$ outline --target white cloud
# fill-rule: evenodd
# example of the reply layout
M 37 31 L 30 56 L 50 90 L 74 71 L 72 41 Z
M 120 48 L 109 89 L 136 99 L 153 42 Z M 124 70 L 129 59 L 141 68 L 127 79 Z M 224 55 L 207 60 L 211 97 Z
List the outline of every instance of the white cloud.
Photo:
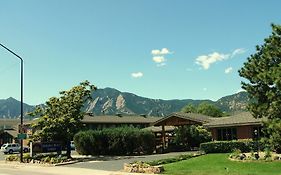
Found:
M 161 50 L 155 49 L 151 51 L 151 53 L 153 56 L 152 60 L 156 63 L 157 67 L 162 67 L 166 65 L 167 65 L 167 59 L 164 57 L 168 54 L 173 54 L 173 52 L 170 52 L 168 48 L 162 48 Z
M 139 78 L 143 77 L 143 73 L 141 72 L 134 72 L 136 73 L 132 73 L 131 76 L 134 78 Z
M 172 54 L 172 52 L 170 52 L 167 48 L 163 48 L 160 50 L 156 49 L 151 51 L 151 54 L 154 55 L 161 55 Z
M 207 55 L 202 55 L 197 57 L 195 63 L 201 66 L 202 66 L 202 68 L 206 70 L 210 68 L 210 65 L 216 62 L 226 60 L 230 58 L 232 58 L 238 55 L 245 53 L 247 51 L 243 48 L 237 48 L 239 49 L 235 49 L 233 52 L 226 54 L 215 52 L 212 53 Z
M 225 69 L 225 73 L 228 74 L 232 72 L 233 70 L 233 68 L 231 67 L 229 67 Z
M 196 64 L 201 65 L 199 66 L 203 66 L 201 67 L 206 70 L 209 69 L 210 65 L 218 61 L 220 61 L 225 60 L 229 58 L 229 54 L 222 54 L 217 52 L 213 52 L 213 53 L 206 55 L 202 55 L 196 58 Z
M 247 51 L 243 48 L 240 48 L 236 49 L 232 52 L 231 57 L 236 57 L 234 56 L 239 55 L 244 53 Z
M 153 59 L 154 62 L 157 63 L 162 63 L 166 61 L 167 60 L 163 57 L 165 56 L 154 56 Z
M 207 91 L 207 88 L 203 88 L 203 91 Z
M 164 62 L 157 64 L 157 67 L 161 67 L 166 66 L 166 62 Z

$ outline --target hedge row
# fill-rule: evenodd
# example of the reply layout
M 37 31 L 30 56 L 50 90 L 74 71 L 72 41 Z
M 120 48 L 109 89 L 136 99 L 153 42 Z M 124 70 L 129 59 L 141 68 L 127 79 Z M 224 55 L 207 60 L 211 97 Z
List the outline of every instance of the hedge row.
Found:
M 151 154 L 155 149 L 155 138 L 154 134 L 150 131 L 146 131 L 135 128 L 129 127 L 121 127 L 119 128 L 109 128 L 101 130 L 94 130 L 82 131 L 78 133 L 74 136 L 74 142 L 76 147 L 77 153 L 85 155 L 129 155 L 137 153 Z
M 203 155 L 205 155 L 201 152 L 196 152 L 198 153 L 192 153 L 183 155 L 175 156 L 177 157 L 163 159 L 150 161 L 144 162 L 147 164 L 152 166 L 156 166 L 166 164 L 172 163 L 184 160 L 186 160 L 196 157 Z
M 242 151 L 240 152 L 248 152 L 253 151 L 262 150 L 265 148 L 264 144 L 261 143 L 256 141 L 248 140 L 235 140 L 233 141 L 218 141 L 208 142 L 200 144 L 200 150 L 205 152 L 206 153 L 229 153 L 234 151 L 232 150 L 238 149 Z

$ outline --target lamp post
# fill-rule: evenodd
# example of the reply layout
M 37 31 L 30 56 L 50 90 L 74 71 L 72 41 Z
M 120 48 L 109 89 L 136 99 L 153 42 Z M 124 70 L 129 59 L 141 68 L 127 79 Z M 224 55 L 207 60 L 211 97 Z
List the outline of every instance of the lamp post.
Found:
M 20 126 L 20 134 L 22 134 L 23 130 L 22 132 L 23 120 L 23 59 L 18 55 L 8 48 L 2 44 L 0 42 L 0 46 L 2 47 L 11 53 L 15 56 L 20 59 L 21 65 L 20 78 L 21 84 L 20 84 L 21 100 L 21 109 Z M 23 141 L 24 140 L 20 139 L 21 150 L 20 151 L 20 162 L 23 162 Z
M 257 152 L 256 159 L 259 159 L 259 139 L 258 141 L 259 137 L 259 134 L 257 129 L 255 129 L 254 132 L 254 134 L 256 138 L 255 137 L 257 144 Z

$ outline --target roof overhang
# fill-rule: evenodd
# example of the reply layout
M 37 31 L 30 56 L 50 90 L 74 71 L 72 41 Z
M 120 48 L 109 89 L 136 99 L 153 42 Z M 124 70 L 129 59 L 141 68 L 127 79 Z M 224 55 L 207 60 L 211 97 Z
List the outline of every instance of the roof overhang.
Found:
M 262 122 L 250 122 L 246 123 L 236 123 L 226 124 L 222 124 L 210 125 L 208 124 L 202 125 L 206 128 L 219 128 L 230 127 L 249 126 L 258 126 L 262 125 Z
M 192 118 L 187 116 L 182 116 L 177 113 L 173 113 L 169 115 L 168 116 L 163 118 L 159 120 L 154 123 L 153 122 L 153 126 L 178 126 L 187 125 L 202 124 L 207 122 L 199 119 Z

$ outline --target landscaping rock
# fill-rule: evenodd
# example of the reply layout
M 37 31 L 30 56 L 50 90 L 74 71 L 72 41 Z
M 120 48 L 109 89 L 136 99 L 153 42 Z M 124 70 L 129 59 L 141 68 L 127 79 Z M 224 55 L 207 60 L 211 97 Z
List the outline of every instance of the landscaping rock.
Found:
M 164 167 L 162 165 L 156 166 L 151 166 L 143 163 L 137 164 L 138 163 L 129 164 L 125 163 L 124 166 L 124 170 L 125 172 L 136 173 L 143 173 L 158 174 L 164 171 Z

